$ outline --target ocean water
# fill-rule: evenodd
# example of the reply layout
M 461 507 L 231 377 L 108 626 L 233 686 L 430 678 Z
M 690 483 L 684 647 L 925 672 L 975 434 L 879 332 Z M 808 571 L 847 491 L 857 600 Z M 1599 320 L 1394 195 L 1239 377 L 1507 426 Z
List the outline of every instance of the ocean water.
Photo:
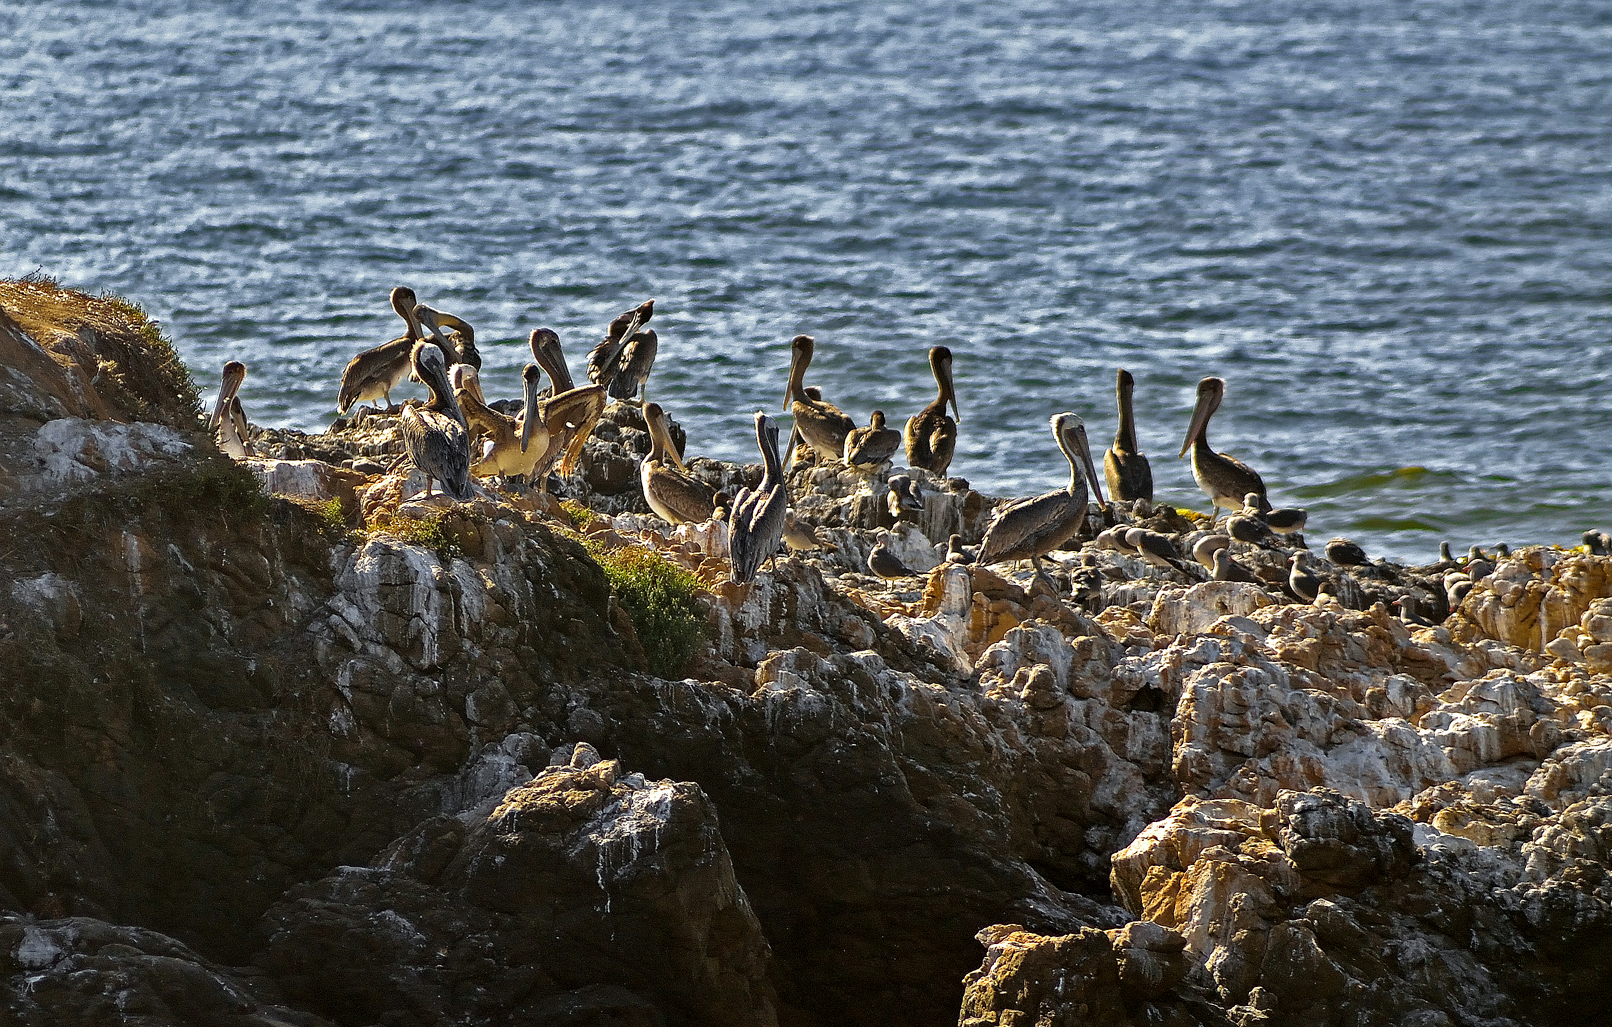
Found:
M 819 340 L 809 380 L 862 422 L 877 407 L 898 424 L 934 396 L 924 353 L 934 343 L 954 349 L 963 420 L 954 473 L 999 496 L 1047 491 L 1068 478 L 1046 420 L 1065 409 L 1085 418 L 1098 459 L 1114 427 L 1114 369 L 1134 372 L 1140 433 L 1162 500 L 1205 508 L 1179 450 L 1200 376 L 1220 374 L 1230 385 L 1210 438 L 1263 473 L 1277 504 L 1309 507 L 1312 538 L 1349 534 L 1377 553 L 1428 559 L 1439 543 L 1574 542 L 1584 527 L 1612 527 L 1612 7 L 1601 0 L 1364 0 L 1296 5 L 1263 0 L 1089 0 L 1078 3 L 377 3 L 0 3 L 0 276 L 42 271 L 74 287 L 126 294 L 162 321 L 204 386 L 231 357 L 251 367 L 242 398 L 254 423 L 317 429 L 331 420 L 340 368 L 353 353 L 399 334 L 386 295 L 398 283 L 476 324 L 489 394 L 515 396 L 531 327 L 555 327 L 577 372 L 611 316 L 653 296 L 662 349 L 649 390 L 688 429 L 690 454 L 755 460 L 750 412 L 780 408 L 792 335 Z

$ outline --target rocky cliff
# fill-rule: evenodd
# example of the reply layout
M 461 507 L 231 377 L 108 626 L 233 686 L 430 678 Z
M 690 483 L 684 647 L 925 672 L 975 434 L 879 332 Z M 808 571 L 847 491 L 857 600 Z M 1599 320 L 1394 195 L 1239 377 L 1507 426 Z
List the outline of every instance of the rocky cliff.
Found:
M 922 509 L 897 517 L 856 476 L 821 467 L 794 474 L 796 506 L 835 547 L 784 558 L 750 587 L 726 584 L 719 524 L 671 530 L 646 515 L 632 469 L 647 440 L 631 408 L 612 408 L 564 505 L 533 490 L 486 487 L 458 507 L 412 500 L 392 418 L 362 418 L 323 436 L 256 432 L 257 459 L 232 464 L 197 430 L 195 391 L 139 308 L 26 281 L 0 293 L 0 953 L 0 1022 L 24 1024 L 463 1025 L 613 1024 L 1602 1023 L 1598 985 L 1612 974 L 1612 797 L 1612 559 L 1530 547 L 1501 562 L 1439 627 L 1415 627 L 1387 613 L 1396 594 L 1441 595 L 1436 568 L 1361 568 L 1334 597 L 1299 605 L 1275 585 L 1219 582 L 1092 547 L 1058 554 L 1057 591 L 940 559 L 946 533 L 976 541 L 992 502 L 957 479 L 925 487 Z M 691 651 L 667 665 L 664 621 L 611 560 L 628 549 L 685 576 L 700 623 Z M 877 528 L 920 577 L 890 584 L 860 572 Z M 1162 507 L 1118 514 L 1183 538 L 1195 525 Z M 755 482 L 760 469 L 693 462 L 715 487 Z

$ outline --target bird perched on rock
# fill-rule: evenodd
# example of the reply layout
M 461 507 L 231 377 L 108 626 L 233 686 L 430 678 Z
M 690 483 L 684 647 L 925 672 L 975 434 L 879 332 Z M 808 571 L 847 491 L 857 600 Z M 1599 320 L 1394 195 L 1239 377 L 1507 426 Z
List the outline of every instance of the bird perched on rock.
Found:
M 1184 458 L 1191 450 L 1194 478 L 1211 501 L 1211 528 L 1215 524 L 1220 509 L 1236 510 L 1236 500 L 1253 491 L 1258 497 L 1257 508 L 1262 511 L 1270 509 L 1266 488 L 1260 476 L 1252 468 L 1227 454 L 1215 452 L 1207 440 L 1207 425 L 1224 398 L 1226 382 L 1215 376 L 1200 380 L 1197 401 L 1187 435 L 1179 455 Z
M 1265 523 L 1270 530 L 1283 535 L 1299 533 L 1303 531 L 1307 521 L 1307 511 L 1302 508 L 1275 508 L 1265 513 Z
M 1327 559 L 1339 566 L 1362 566 L 1368 563 L 1367 555 L 1359 545 L 1344 537 L 1334 537 L 1327 542 L 1324 551 Z
M 604 387 L 611 398 L 628 400 L 640 394 L 644 389 L 658 349 L 658 337 L 645 327 L 653 316 L 654 300 L 650 299 L 631 310 L 618 315 L 611 322 L 602 341 L 589 353 L 587 374 L 591 381 Z
M 1588 549 L 1591 555 L 1602 556 L 1612 555 L 1612 537 L 1605 532 L 1592 529 L 1584 531 L 1581 537 L 1584 544 Z
M 1512 554 L 1508 544 L 1503 542 L 1497 544 L 1495 548 L 1495 553 L 1496 559 L 1506 559 Z
M 976 558 L 976 554 L 962 546 L 962 535 L 954 533 L 949 536 L 947 545 L 946 562 L 963 565 L 972 564 Z
M 412 347 L 424 336 L 414 312 L 418 302 L 415 293 L 407 287 L 400 286 L 392 289 L 391 302 L 394 309 L 405 322 L 406 334 L 354 356 L 344 368 L 337 397 L 337 411 L 344 416 L 354 403 L 384 399 L 391 408 L 390 391 L 410 376 Z
M 786 513 L 783 541 L 792 551 L 809 551 L 819 549 L 837 551 L 837 546 L 821 537 L 813 526 L 797 517 L 792 509 Z
M 1410 625 L 1422 627 L 1430 627 L 1434 625 L 1423 613 L 1419 598 L 1411 593 L 1404 593 L 1392 603 L 1397 609 L 1401 620 Z
M 1448 605 L 1452 611 L 1458 608 L 1463 600 L 1471 591 L 1474 586 L 1472 579 L 1464 573 L 1452 572 L 1445 575 L 1443 581 Z
M 891 475 L 887 482 L 886 507 L 891 517 L 898 522 L 916 520 L 924 508 L 920 485 L 914 477 L 904 474 Z
M 441 483 L 444 492 L 455 500 L 466 501 L 473 495 L 469 482 L 470 448 L 468 427 L 449 383 L 443 350 L 435 343 L 422 341 L 415 344 L 411 352 L 411 361 L 415 373 L 427 387 L 431 397 L 422 408 L 406 406 L 400 416 L 400 427 L 407 455 L 413 465 L 426 476 L 425 498 L 430 498 L 433 480 Z
M 872 474 L 899 449 L 902 443 L 902 434 L 885 426 L 885 416 L 882 411 L 876 410 L 871 414 L 869 427 L 852 429 L 846 436 L 841 457 L 847 465 L 865 474 Z
M 1212 572 L 1215 568 L 1214 553 L 1219 550 L 1228 549 L 1232 540 L 1228 535 L 1215 533 L 1203 536 L 1195 543 L 1192 550 L 1194 559 L 1201 565 Z
M 1142 559 L 1153 566 L 1176 570 L 1183 573 L 1187 572 L 1173 543 L 1165 535 L 1147 529 L 1132 527 L 1124 532 L 1125 543 L 1134 548 Z
M 1449 541 L 1440 541 L 1439 550 L 1440 562 L 1447 563 L 1456 563 Z
M 868 569 L 879 578 L 890 580 L 916 576 L 916 572 L 910 569 L 887 548 L 889 534 L 885 531 L 880 531 L 878 542 L 870 553 L 867 562 Z
M 1118 424 L 1113 443 L 1104 453 L 1104 469 L 1111 500 L 1115 502 L 1152 501 L 1154 490 L 1151 469 L 1146 457 L 1140 452 L 1136 437 L 1132 398 L 1134 390 L 1134 378 L 1126 369 L 1119 369 L 1117 373 L 1117 387 Z
M 1470 548 L 1467 561 L 1464 567 L 1465 571 L 1472 580 L 1476 581 L 1493 573 L 1495 568 L 1493 564 L 1478 546 L 1474 545 Z
M 1280 546 L 1280 541 L 1268 527 L 1256 507 L 1251 513 L 1249 507 L 1240 512 L 1229 517 L 1225 525 L 1225 531 L 1232 539 L 1268 548 L 1276 548 Z
M 960 419 L 953 382 L 951 350 L 944 346 L 935 346 L 929 350 L 929 363 L 938 388 L 938 397 L 906 422 L 903 438 L 908 465 L 940 477 L 945 476 L 954 455 Z M 956 418 L 946 415 L 948 402 Z
M 640 475 L 644 498 L 656 514 L 673 525 L 689 522 L 702 522 L 710 519 L 715 510 L 714 493 L 711 488 L 689 474 L 671 439 L 664 410 L 656 403 L 651 402 L 644 405 L 643 415 L 651 437 L 651 452 L 640 464 Z
M 761 411 L 756 411 L 755 420 L 758 446 L 764 462 L 764 478 L 756 490 L 741 489 L 731 508 L 729 530 L 730 580 L 741 584 L 753 581 L 764 561 L 774 558 L 785 530 L 788 496 L 783 480 L 782 464 L 778 452 L 778 427 Z
M 1111 528 L 1107 528 L 1097 534 L 1093 541 L 1093 545 L 1100 550 L 1112 550 L 1128 556 L 1135 556 L 1138 550 L 1127 541 L 1126 534 L 1129 529 L 1122 524 Z
M 1214 569 L 1214 580 L 1221 581 L 1230 581 L 1250 583 L 1259 583 L 1260 579 L 1230 557 L 1229 550 L 1223 548 L 1213 551 Z
M 1318 597 L 1322 579 L 1314 570 L 1312 565 L 1313 557 L 1311 553 L 1305 550 L 1300 550 L 1289 557 L 1290 567 L 1288 586 L 1294 596 L 1306 603 L 1312 602 Z
M 233 360 L 226 363 L 222 370 L 222 381 L 213 412 L 208 420 L 208 427 L 216 431 L 221 450 L 233 460 L 243 460 L 254 454 L 248 438 L 249 427 L 238 394 L 247 370 L 243 362 Z

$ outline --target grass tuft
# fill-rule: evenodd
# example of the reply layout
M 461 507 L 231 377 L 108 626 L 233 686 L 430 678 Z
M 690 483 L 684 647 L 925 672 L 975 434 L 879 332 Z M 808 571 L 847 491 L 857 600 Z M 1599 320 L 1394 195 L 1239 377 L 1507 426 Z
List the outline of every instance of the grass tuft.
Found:
M 442 511 L 418 518 L 397 516 L 390 513 L 377 514 L 367 525 L 367 536 L 374 538 L 385 538 L 434 550 L 444 563 L 462 554 L 459 544 L 445 529 L 446 512 Z
M 697 650 L 703 635 L 706 616 L 699 598 L 702 588 L 697 577 L 650 548 L 636 545 L 609 549 L 585 536 L 579 540 L 604 571 L 620 604 L 632 620 L 651 673 L 664 678 L 677 677 Z
M 592 511 L 585 504 L 573 499 L 565 499 L 560 503 L 562 515 L 572 530 L 580 532 L 589 524 L 593 517 Z

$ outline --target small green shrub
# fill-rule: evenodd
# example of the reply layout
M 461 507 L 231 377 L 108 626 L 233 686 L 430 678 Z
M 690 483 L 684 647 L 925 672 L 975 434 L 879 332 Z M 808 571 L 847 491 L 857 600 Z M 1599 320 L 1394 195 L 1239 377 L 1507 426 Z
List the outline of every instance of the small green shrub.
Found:
M 698 578 L 652 549 L 640 546 L 627 546 L 608 550 L 584 537 L 584 546 L 604 571 L 622 608 L 630 615 L 651 672 L 660 677 L 676 677 L 696 651 L 702 636 L 706 616 L 698 598 L 702 590 Z
M 581 531 L 591 520 L 593 515 L 590 509 L 582 503 L 573 499 L 567 499 L 560 502 L 562 514 L 571 529 L 575 531 Z
M 460 548 L 455 539 L 444 530 L 445 512 L 438 512 L 422 518 L 406 518 L 387 513 L 379 514 L 367 524 L 367 534 L 371 537 L 389 538 L 406 544 L 412 544 L 433 549 L 444 562 L 460 554 Z

